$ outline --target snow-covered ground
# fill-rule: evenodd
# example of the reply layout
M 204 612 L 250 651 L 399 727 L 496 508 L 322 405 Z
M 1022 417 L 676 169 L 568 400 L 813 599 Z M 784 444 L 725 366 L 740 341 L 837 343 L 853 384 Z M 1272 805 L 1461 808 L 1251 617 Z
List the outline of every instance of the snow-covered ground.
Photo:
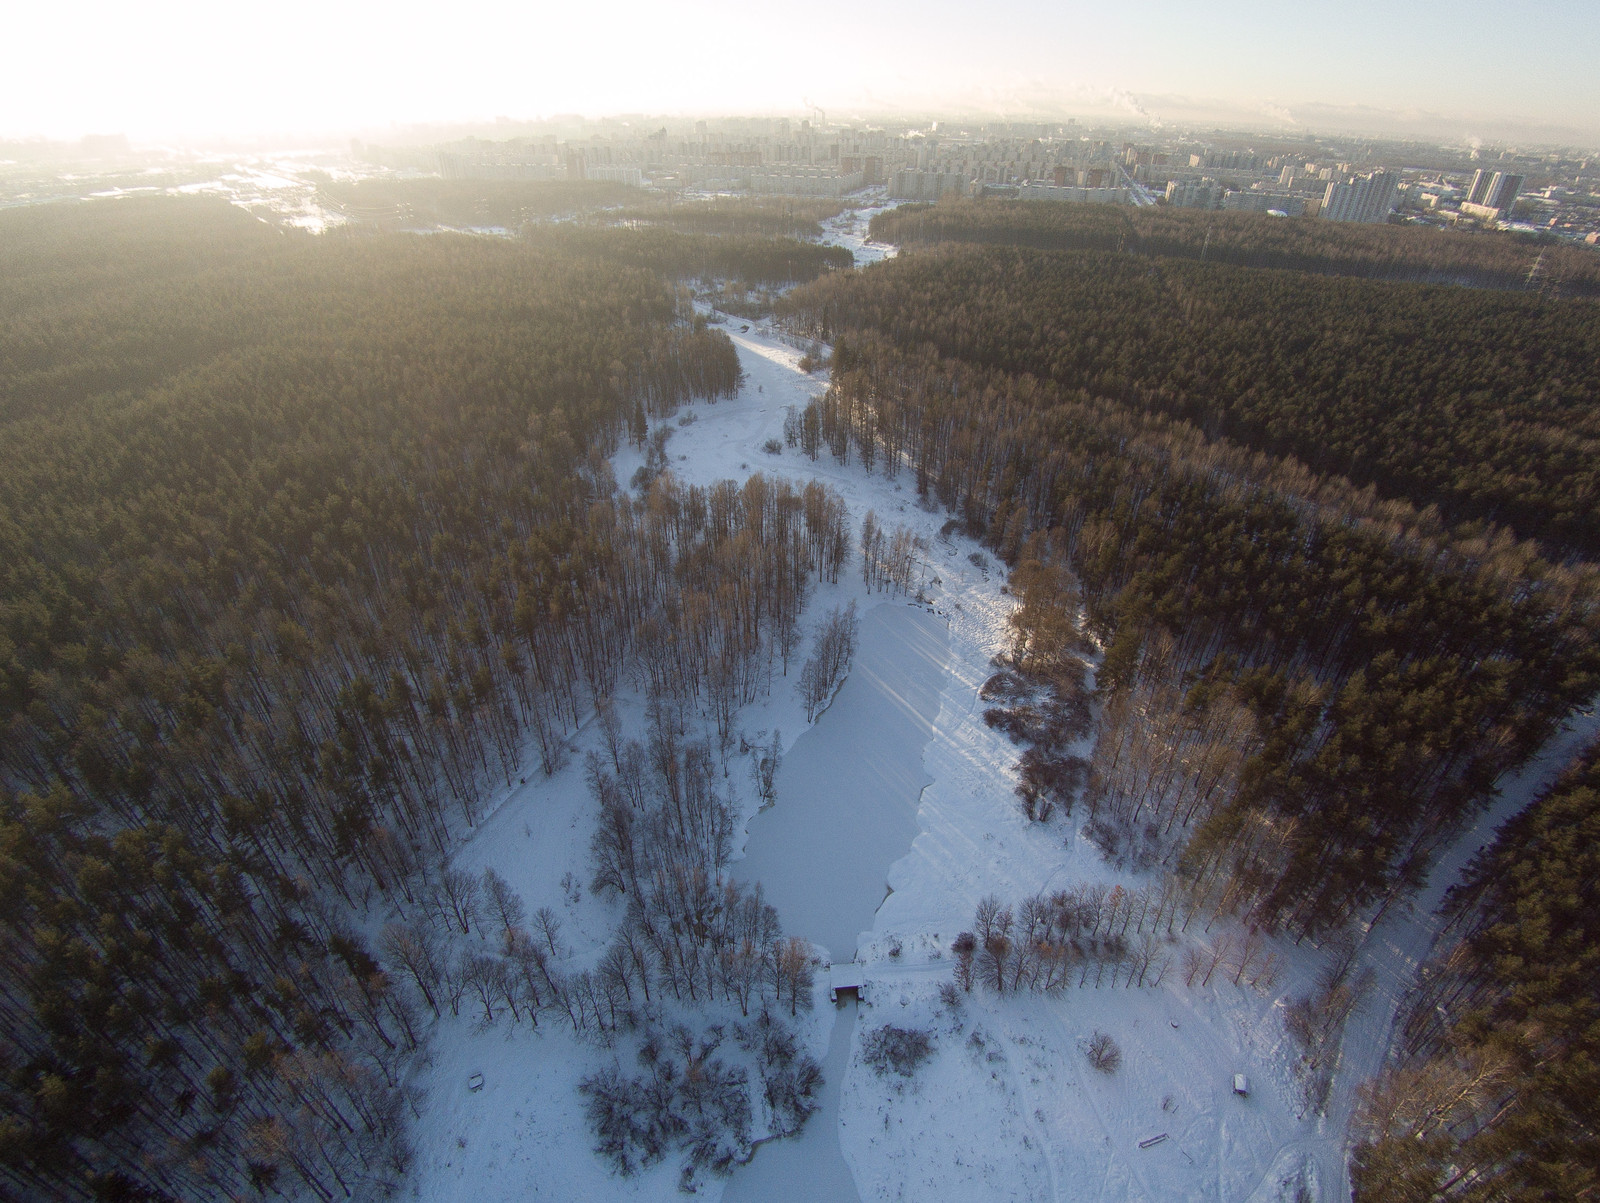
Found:
M 978 690 L 1007 639 L 1011 607 L 1001 575 L 968 539 L 939 535 L 947 516 L 918 506 L 911 479 L 762 447 L 825 381 L 798 371 L 799 351 L 761 323 L 729 325 L 748 379 L 738 398 L 686 408 L 666 450 L 675 473 L 696 484 L 762 472 L 802 482 L 817 477 L 841 492 L 857 525 L 870 508 L 886 525 L 908 524 L 927 541 L 924 603 L 864 591 L 858 571 L 816 593 L 808 619 L 854 598 L 864 619 L 856 668 L 827 710 L 808 728 L 791 676 L 740 717 L 750 738 L 782 730 L 787 754 L 774 807 L 760 814 L 747 786 L 736 876 L 761 882 L 788 930 L 866 968 L 861 1008 L 833 1009 L 819 974 L 818 1005 L 801 1032 L 829 1078 L 820 1110 L 800 1139 L 765 1145 L 726 1185 L 729 1200 L 1328 1200 L 1349 1198 L 1344 1149 L 1357 1085 L 1377 1070 L 1406 987 L 1434 939 L 1433 905 L 1497 822 L 1523 804 L 1595 727 L 1567 733 L 1511 784 L 1498 806 L 1445 857 L 1428 888 L 1411 906 L 1394 908 L 1362 943 L 1357 962 L 1375 970 L 1377 986 L 1346 1032 L 1344 1057 L 1323 1116 L 1307 1111 L 1282 1017 L 1289 998 L 1308 992 L 1327 955 L 1308 944 L 1270 943 L 1277 969 L 1265 980 L 1224 962 L 1207 985 L 1185 986 L 1181 951 L 1228 937 L 1225 925 L 1179 933 L 1165 949 L 1171 964 L 1158 987 L 1076 987 L 1059 996 L 970 994 L 954 1014 L 939 1001 L 939 985 L 951 978 L 950 942 L 986 893 L 1007 901 L 1088 881 L 1138 888 L 1150 879 L 1112 868 L 1069 821 L 1040 826 L 1025 820 L 1012 793 L 1015 746 L 983 723 Z M 624 1181 L 593 1155 L 575 1084 L 613 1054 L 580 1043 L 558 1024 L 478 1029 L 464 1019 L 442 1025 L 423 1088 L 410 1193 L 422 1200 L 665 1198 L 678 1191 L 673 1161 Z M 459 855 L 463 868 L 499 870 L 534 907 L 556 908 L 576 967 L 593 962 L 619 915 L 587 892 L 592 809 L 581 779 L 581 750 L 598 742 L 592 726 L 578 736 L 569 766 L 547 780 L 534 773 L 499 800 Z M 934 1054 L 914 1077 L 878 1076 L 862 1059 L 862 1041 L 886 1023 L 933 1033 Z M 1115 1075 L 1092 1070 L 1081 1046 L 1097 1030 L 1113 1036 L 1124 1055 Z M 627 481 L 641 461 L 630 449 L 616 457 L 616 478 Z M 639 704 L 623 700 L 624 720 L 642 727 Z M 1233 1074 L 1249 1076 L 1248 1096 L 1233 1093 Z M 467 1090 L 470 1074 L 485 1074 L 481 1093 Z
M 752 739 L 782 730 L 786 749 L 775 808 L 758 814 L 753 790 L 729 778 L 745 805 L 745 828 L 736 842 L 745 854 L 734 875 L 761 881 L 789 930 L 848 960 L 883 896 L 889 865 L 910 846 L 932 720 L 942 710 L 947 658 L 945 619 L 935 608 L 867 592 L 856 572 L 816 591 L 807 620 L 854 598 L 862 614 L 863 643 L 853 672 L 815 725 L 808 728 L 794 683 L 799 673 L 777 678 L 770 698 L 742 712 L 741 727 Z M 426 1092 L 415 1129 L 416 1159 L 409 1190 L 418 1199 L 663 1197 L 677 1193 L 677 1167 L 670 1160 L 630 1180 L 617 1179 L 593 1153 L 576 1083 L 612 1057 L 549 1022 L 537 1032 L 503 1023 L 484 1031 L 464 1017 L 442 1023 L 434 1041 L 434 1064 L 416 1083 Z M 856 522 L 872 507 L 889 523 L 912 521 L 931 539 L 943 518 L 914 508 L 904 486 L 787 451 L 774 457 L 760 448 L 781 433 L 789 406 L 802 405 L 825 384 L 796 367 L 801 353 L 773 334 L 734 334 L 748 378 L 739 398 L 685 408 L 667 452 L 680 479 L 703 484 L 761 471 L 798 480 L 824 479 L 844 493 Z M 560 913 L 574 968 L 592 963 L 620 918 L 616 908 L 588 893 L 593 812 L 581 772 L 582 750 L 599 744 L 593 724 L 578 736 L 566 767 L 547 780 L 535 773 L 498 798 L 458 854 L 457 865 L 475 873 L 492 866 L 522 894 L 529 910 L 548 905 Z M 829 1053 L 834 1018 L 824 973 L 818 977 L 820 1004 L 802 1033 L 832 1080 L 821 1098 L 825 1108 L 801 1139 L 763 1148 L 757 1158 L 764 1172 L 798 1157 L 828 1180 L 813 1148 L 832 1154 L 833 1181 L 849 1182 L 836 1137 L 838 1100 L 850 1047 L 847 1025 Z M 619 710 L 637 733 L 644 725 L 639 700 L 623 698 Z M 639 465 L 637 453 L 625 449 L 616 459 L 617 478 L 627 480 Z M 472 1093 L 466 1083 L 475 1072 L 484 1074 L 483 1090 Z M 757 1198 L 775 1197 L 757 1184 Z
M 326 178 L 355 179 L 372 172 L 368 169 L 353 171 L 332 155 L 302 157 L 261 156 L 219 165 L 215 178 L 179 186 L 170 190 L 177 194 L 218 196 L 267 220 L 320 234 L 345 223 L 342 213 L 321 203 L 319 184 Z
M 892 206 L 886 199 L 882 189 L 874 189 L 871 193 L 854 198 L 858 207 L 848 209 L 837 217 L 824 223 L 824 241 L 847 248 L 852 251 L 857 267 L 895 256 L 897 249 L 894 245 L 871 240 L 868 234 L 868 224 L 872 216 Z

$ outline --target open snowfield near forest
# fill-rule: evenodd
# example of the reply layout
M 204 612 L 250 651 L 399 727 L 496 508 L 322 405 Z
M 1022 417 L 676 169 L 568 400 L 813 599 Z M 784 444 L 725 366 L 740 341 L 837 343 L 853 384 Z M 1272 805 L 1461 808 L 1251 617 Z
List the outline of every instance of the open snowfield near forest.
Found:
M 1593 717 L 1554 740 L 1447 855 L 1418 899 L 1387 914 L 1356 951 L 1356 967 L 1373 969 L 1373 987 L 1348 1024 L 1323 1114 L 1310 1107 L 1283 1018 L 1289 999 L 1307 992 L 1330 954 L 1311 945 L 1268 940 L 1243 968 L 1224 956 L 1204 983 L 1184 984 L 1183 952 L 1243 938 L 1221 922 L 1163 936 L 1164 971 L 1133 987 L 1095 973 L 1058 996 L 973 990 L 953 1012 L 938 994 L 952 975 L 951 942 L 986 894 L 1007 902 L 1088 882 L 1137 890 L 1154 879 L 1107 863 L 1069 819 L 1030 823 L 1012 793 L 1018 748 L 983 722 L 978 691 L 1010 636 L 1002 572 L 967 538 L 939 535 L 948 516 L 919 507 L 910 476 L 763 447 L 826 381 L 798 371 L 801 352 L 757 323 L 728 322 L 748 379 L 738 398 L 684 409 L 666 449 L 672 472 L 691 484 L 764 475 L 827 482 L 847 500 L 856 530 L 870 509 L 885 526 L 908 525 L 924 539 L 922 600 L 866 590 L 856 567 L 812 597 L 806 630 L 829 608 L 854 599 L 861 613 L 861 644 L 852 674 L 814 725 L 806 725 L 792 666 L 739 721 L 752 743 L 781 729 L 785 752 L 774 805 L 763 813 L 738 755 L 727 780 L 743 805 L 733 876 L 761 883 L 785 927 L 837 961 L 859 960 L 868 980 L 859 1010 L 829 1006 L 826 971 L 817 974 L 818 1009 L 800 1017 L 801 1032 L 828 1075 L 819 1110 L 800 1138 L 763 1146 L 727 1183 L 701 1182 L 701 1193 L 741 1200 L 1329 1200 L 1349 1198 L 1344 1149 L 1358 1084 L 1377 1071 L 1406 988 L 1437 933 L 1432 911 L 1471 853 L 1555 774 L 1594 729 Z M 410 1196 L 426 1201 L 674 1198 L 678 1165 L 672 1158 L 626 1181 L 594 1154 L 576 1083 L 615 1056 L 554 1023 L 478 1028 L 465 1016 L 442 1023 L 424 1079 Z M 582 752 L 600 743 L 591 721 L 562 769 L 547 779 L 536 768 L 498 799 L 461 850 L 457 865 L 475 873 L 492 866 L 535 908 L 556 910 L 574 968 L 592 964 L 621 917 L 618 906 L 590 893 L 593 806 L 583 780 Z M 934 1050 L 914 1076 L 880 1075 L 863 1060 L 863 1041 L 887 1024 L 930 1032 Z M 1115 1074 L 1094 1070 L 1082 1048 L 1095 1031 L 1110 1034 L 1123 1053 Z M 645 727 L 640 699 L 624 696 L 618 706 L 632 735 Z M 615 457 L 616 478 L 625 485 L 642 459 L 631 447 Z M 1248 1076 L 1248 1095 L 1233 1092 L 1234 1074 Z

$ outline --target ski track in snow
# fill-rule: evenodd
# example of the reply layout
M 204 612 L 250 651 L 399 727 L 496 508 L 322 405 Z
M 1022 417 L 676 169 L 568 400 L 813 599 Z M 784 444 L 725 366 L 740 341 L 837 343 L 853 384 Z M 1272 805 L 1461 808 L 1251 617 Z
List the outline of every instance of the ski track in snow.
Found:
M 1029 824 L 1012 796 L 1017 747 L 983 724 L 977 692 L 1006 641 L 1012 600 L 1001 592 L 1004 568 L 972 562 L 975 542 L 937 535 L 948 515 L 919 507 L 908 471 L 894 478 L 788 448 L 773 456 L 760 449 L 827 380 L 799 372 L 800 349 L 761 323 L 727 320 L 748 380 L 737 398 L 685 407 L 666 450 L 674 474 L 697 485 L 759 472 L 799 483 L 818 478 L 841 492 L 857 526 L 869 508 L 887 525 L 909 524 L 928 541 L 928 605 L 896 617 L 871 609 L 909 600 L 864 592 L 854 564 L 838 585 L 818 588 L 806 621 L 853 597 L 862 611 L 864 640 L 856 666 L 923 682 L 906 691 L 924 699 L 887 721 L 863 701 L 874 687 L 854 670 L 830 708 L 808 729 L 791 677 L 775 677 L 771 697 L 740 714 L 747 735 L 784 731 L 788 758 L 774 811 L 757 816 L 749 788 L 733 774 L 745 812 L 734 875 L 762 880 L 786 927 L 847 958 L 855 930 L 869 983 L 858 1012 L 833 1010 L 820 971 L 817 1009 L 799 1022 L 802 1038 L 829 1073 L 821 1109 L 799 1139 L 765 1146 L 728 1181 L 729 1200 L 1204 1200 L 1276 1203 L 1303 1180 L 1317 1200 L 1349 1199 L 1346 1138 L 1360 1083 L 1381 1070 L 1398 1009 L 1439 931 L 1434 908 L 1473 854 L 1595 734 L 1595 717 L 1580 718 L 1515 777 L 1487 813 L 1443 854 L 1425 889 L 1367 933 L 1358 956 L 1378 977 L 1365 1010 L 1351 1019 L 1325 1117 L 1301 1118 L 1281 1012 L 1286 999 L 1309 989 L 1323 956 L 1308 944 L 1271 943 L 1284 968 L 1268 994 L 1219 973 L 1209 987 L 1184 988 L 1177 958 L 1159 988 L 1072 988 L 1059 997 L 970 995 L 959 1017 L 940 1008 L 937 987 L 950 977 L 949 943 L 989 892 L 1007 902 L 1083 880 L 1139 886 L 1150 878 L 1112 868 L 1069 824 Z M 415 1165 L 404 1194 L 433 1203 L 520 1199 L 664 1199 L 678 1195 L 675 1159 L 623 1180 L 593 1155 L 576 1082 L 614 1055 L 581 1043 L 556 1024 L 478 1029 L 465 1018 L 441 1023 L 420 1086 Z M 620 917 L 617 907 L 587 894 L 592 807 L 581 777 L 582 750 L 599 743 L 592 723 L 575 737 L 569 763 L 547 780 L 534 768 L 494 798 L 457 858 L 468 871 L 495 866 L 535 909 L 548 905 L 562 915 L 574 969 L 594 962 Z M 910 794 L 899 835 L 874 835 L 860 858 L 786 854 L 796 814 L 829 814 L 828 790 L 872 755 L 879 740 L 888 793 Z M 933 1031 L 936 1051 L 914 1078 L 878 1077 L 861 1059 L 862 1039 L 886 1022 Z M 1112 1033 L 1124 1055 L 1114 1077 L 1092 1071 L 1079 1046 L 1096 1029 Z M 860 262 L 887 250 L 864 242 L 864 215 L 829 224 Z M 781 897 L 803 886 L 821 896 L 852 894 L 851 909 L 784 907 Z M 642 459 L 629 447 L 614 458 L 618 482 L 627 482 Z M 638 698 L 621 698 L 619 709 L 636 734 L 644 724 Z M 1251 1076 L 1249 1097 L 1231 1094 L 1234 1072 Z M 582 884 L 576 899 L 560 883 L 568 872 Z M 715 1200 L 725 1185 L 711 1179 L 700 1192 Z M 1137 1142 L 1164 1131 L 1169 1139 L 1145 1150 Z M 468 1092 L 466 1078 L 483 1072 L 484 1090 Z

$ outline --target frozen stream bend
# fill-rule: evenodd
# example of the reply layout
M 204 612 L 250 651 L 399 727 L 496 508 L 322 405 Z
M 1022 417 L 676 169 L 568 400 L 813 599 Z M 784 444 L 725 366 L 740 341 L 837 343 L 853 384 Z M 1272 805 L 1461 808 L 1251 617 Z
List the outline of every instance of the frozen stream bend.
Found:
M 856 1003 L 847 1003 L 833 1025 L 827 1054 L 823 1064 L 824 1083 L 819 1096 L 819 1108 L 797 1138 L 763 1142 L 751 1162 L 735 1171 L 722 1196 L 722 1203 L 856 1203 L 860 1198 L 852 1173 L 842 1154 L 838 1132 L 841 1088 L 848 1067 L 856 1014 Z

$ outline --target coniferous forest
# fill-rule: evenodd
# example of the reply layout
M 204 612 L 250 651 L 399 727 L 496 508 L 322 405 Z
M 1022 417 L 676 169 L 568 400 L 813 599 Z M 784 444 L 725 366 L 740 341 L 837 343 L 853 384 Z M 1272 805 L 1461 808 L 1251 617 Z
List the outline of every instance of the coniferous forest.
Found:
M 1019 572 L 1018 662 L 1046 686 L 1072 676 L 1085 633 L 1107 647 L 1098 677 L 1105 704 L 1081 802 L 1106 854 L 1179 872 L 1196 902 L 1274 929 L 1316 934 L 1377 913 L 1420 881 L 1433 853 L 1488 801 L 1498 777 L 1525 758 L 1597 684 L 1595 572 L 1577 558 L 1599 527 L 1570 513 L 1574 500 L 1588 507 L 1587 458 L 1549 459 L 1528 445 L 1504 503 L 1485 507 L 1490 458 L 1537 436 L 1538 420 L 1508 424 L 1506 394 L 1552 403 L 1570 383 L 1561 438 L 1593 419 L 1592 304 L 1114 255 L 944 246 L 802 287 L 783 303 L 800 331 L 834 340 L 832 387 L 796 425 L 802 448 L 913 476 L 917 492 L 950 509 Z M 1466 363 L 1502 385 L 1469 403 L 1453 375 Z M 1057 741 L 1033 739 L 1034 783 L 1073 768 L 1048 762 Z M 1089 631 L 1069 629 L 1080 601 Z
M 676 235 L 589 232 L 524 241 L 392 235 L 310 238 L 267 227 L 226 204 L 162 200 L 7 212 L 0 255 L 0 880 L 4 967 L 0 975 L 0 1193 L 20 1198 L 194 1199 L 278 1188 L 328 1198 L 398 1180 L 407 1165 L 405 1069 L 425 1046 L 429 1019 L 479 1002 L 487 1022 L 555 1016 L 581 1030 L 607 1029 L 639 990 L 794 1001 L 806 963 L 785 950 L 772 908 L 724 886 L 728 814 L 704 772 L 717 750 L 680 737 L 685 707 L 735 707 L 766 688 L 813 579 L 840 571 L 842 506 L 825 490 L 733 483 L 706 492 L 659 476 L 637 503 L 615 490 L 606 454 L 688 399 L 731 396 L 742 375 L 728 338 L 695 319 L 678 279 L 702 269 L 708 246 Z M 454 834 L 476 823 L 483 791 L 559 761 L 565 739 L 640 661 L 654 709 L 649 769 L 625 778 L 656 830 L 651 852 L 617 881 L 641 909 L 609 971 L 567 977 L 550 964 L 559 936 L 503 887 L 448 867 Z M 809 246 L 728 242 L 709 250 L 727 275 L 795 279 L 834 261 Z M 689 906 L 725 919 L 684 944 L 660 925 Z M 729 940 L 751 950 L 742 962 L 717 956 Z
M 959 987 L 1052 992 L 1106 971 L 1132 989 L 1167 972 L 1156 941 L 1199 915 L 1263 934 L 1322 941 L 1401 904 L 1504 780 L 1600 689 L 1595 302 L 1592 263 L 1556 256 L 1556 290 L 1515 291 L 1527 247 L 1487 237 L 1424 245 L 1406 231 L 1051 205 L 910 205 L 873 221 L 904 253 L 863 271 L 816 238 L 833 202 L 658 203 L 621 187 L 410 182 L 330 187 L 352 211 L 507 227 L 514 237 L 393 233 L 388 215 L 313 238 L 199 198 L 44 206 L 0 212 L 0 1199 L 127 1200 L 378 1196 L 407 1175 L 414 1071 L 445 1016 L 532 1029 L 553 1023 L 607 1047 L 656 1002 L 725 1008 L 761 1082 L 718 1054 L 723 1029 L 643 1033 L 639 1076 L 608 1068 L 580 1085 L 597 1151 L 624 1175 L 677 1152 L 715 1173 L 750 1156 L 751 1098 L 763 1097 L 775 1137 L 804 1125 L 821 1073 L 784 1024 L 813 998 L 810 951 L 755 888 L 730 877 L 737 811 L 727 770 L 741 710 L 786 681 L 814 720 L 848 671 L 860 629 L 853 603 L 828 612 L 803 663 L 801 622 L 814 588 L 860 570 L 866 588 L 911 594 L 924 544 L 869 511 L 858 535 L 838 491 L 765 476 L 692 487 L 669 472 L 666 419 L 684 402 L 735 397 L 744 379 L 735 345 L 694 304 L 776 309 L 797 347 L 831 355 L 828 389 L 785 423 L 788 446 L 886 476 L 996 554 L 1009 571 L 1011 640 L 981 691 L 982 718 L 1018 743 L 1015 795 L 1030 834 L 1071 813 L 1109 861 L 1156 875 L 1141 891 L 985 899 L 951 950 Z M 1577 1198 L 1594 1189 L 1594 752 L 1506 827 L 1450 898 L 1450 927 L 1404 1021 L 1399 1062 L 1369 1091 L 1356 1170 L 1362 1199 Z M 601 735 L 581 767 L 594 822 L 586 880 L 622 917 L 592 968 L 573 970 L 555 913 L 451 862 L 494 790 L 562 767 L 579 727 Z M 1125 937 L 1137 903 L 1135 958 L 1071 961 L 1076 941 Z M 771 802 L 782 741 L 746 752 L 758 797 Z M 624 489 L 609 458 L 629 443 L 644 464 Z M 614 699 L 635 690 L 645 729 L 624 731 Z
M 1600 387 L 1600 365 L 1590 351 L 1600 333 L 1600 302 L 1554 300 L 1533 294 L 1389 283 L 1108 252 L 952 247 L 914 254 L 860 276 L 836 277 L 808 295 L 805 314 L 819 335 L 868 330 L 908 354 L 930 349 L 972 367 L 1033 379 L 1055 391 L 1187 422 L 1209 437 L 1303 464 L 1422 508 L 1436 505 L 1449 521 L 1491 523 L 1548 543 L 1558 556 L 1571 547 L 1591 555 L 1600 547 L 1600 418 L 1592 401 Z
M 394 228 L 420 228 L 434 223 L 457 228 L 500 228 L 517 232 L 528 225 L 585 214 L 626 204 L 637 197 L 638 190 L 621 184 L 597 181 L 502 181 L 419 178 L 408 179 L 370 178 L 355 180 L 327 180 L 319 186 L 320 199 L 356 221 Z
M 1401 282 L 1454 284 L 1493 289 L 1523 289 L 1540 254 L 1547 284 L 1570 296 L 1600 296 L 1600 267 L 1592 254 L 1554 239 L 1541 240 L 1486 232 L 1463 234 L 1408 226 L 1335 223 L 1313 220 L 1285 220 L 1256 214 L 1176 208 L 949 199 L 937 205 L 905 204 L 873 217 L 872 237 L 902 245 L 928 245 L 946 241 L 1060 250 L 1093 250 L 1360 277 Z
M 1527 1200 L 1589 1198 L 1600 1186 L 1600 951 L 1600 746 L 1592 747 L 1553 788 L 1507 825 L 1450 898 L 1450 937 L 1428 967 L 1401 1034 L 1401 1061 L 1370 1091 L 1363 1117 L 1366 1142 L 1356 1153 L 1356 1179 L 1360 1197 L 1384 1203 L 1438 1198 Z

